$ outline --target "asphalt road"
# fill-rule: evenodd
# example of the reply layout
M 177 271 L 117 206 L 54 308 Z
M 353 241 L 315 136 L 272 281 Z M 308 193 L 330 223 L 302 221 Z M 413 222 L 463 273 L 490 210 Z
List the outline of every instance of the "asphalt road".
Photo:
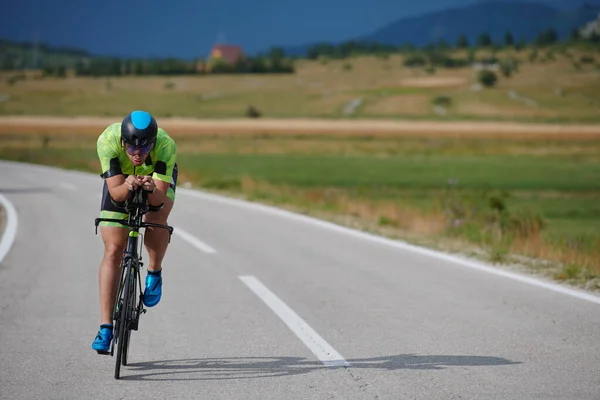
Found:
M 113 379 L 115 357 L 97 355 L 90 346 L 99 325 L 97 274 L 103 250 L 100 236 L 95 236 L 93 221 L 98 213 L 102 181 L 97 175 L 0 161 L 0 193 L 14 205 L 19 221 L 14 243 L 0 265 L 0 398 L 5 399 L 504 399 L 600 399 L 600 304 L 597 297 L 587 297 L 489 272 L 486 268 L 360 235 L 281 212 L 180 189 L 170 222 L 176 231 L 165 260 L 162 302 L 142 316 L 139 331 L 133 333 L 129 366 L 122 368 L 122 380 Z

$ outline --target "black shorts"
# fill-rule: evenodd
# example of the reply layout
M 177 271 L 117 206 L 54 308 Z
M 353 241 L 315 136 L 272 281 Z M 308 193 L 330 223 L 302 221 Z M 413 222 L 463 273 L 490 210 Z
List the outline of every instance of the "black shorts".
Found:
M 125 209 L 116 205 L 111 202 L 111 199 L 106 182 L 104 180 L 103 188 L 100 217 L 103 218 L 127 219 L 127 214 Z M 174 201 L 178 175 L 178 168 L 176 163 L 173 169 L 172 180 L 167 193 L 167 197 Z M 119 224 L 110 222 L 101 222 L 99 226 L 112 226 L 123 227 Z M 129 175 L 123 175 L 126 177 Z

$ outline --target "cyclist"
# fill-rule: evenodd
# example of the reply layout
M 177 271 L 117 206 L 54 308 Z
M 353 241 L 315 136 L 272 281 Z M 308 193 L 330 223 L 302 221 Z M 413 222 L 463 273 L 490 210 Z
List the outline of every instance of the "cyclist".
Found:
M 124 118 L 121 123 L 114 123 L 108 126 L 97 139 L 97 152 L 101 163 L 102 177 L 104 181 L 100 217 L 107 218 L 127 219 L 127 214 L 124 208 L 115 206 L 110 200 L 120 203 L 126 202 L 131 191 L 141 186 L 151 192 L 148 196 L 149 205 L 162 206 L 160 211 L 144 214 L 145 221 L 165 225 L 174 203 L 178 171 L 176 160 L 176 144 L 166 131 L 158 127 L 156 120 L 150 113 L 143 111 L 133 111 Z M 104 254 L 99 270 L 99 287 L 101 318 L 101 325 L 91 347 L 99 353 L 104 353 L 109 350 L 113 335 L 112 314 L 120 276 L 120 263 L 127 240 L 128 230 L 122 224 L 104 221 L 99 224 L 104 245 Z M 144 244 L 148 252 L 149 262 L 142 302 L 148 307 L 153 307 L 160 301 L 162 294 L 162 263 L 168 244 L 169 233 L 162 229 L 147 228 L 144 237 Z

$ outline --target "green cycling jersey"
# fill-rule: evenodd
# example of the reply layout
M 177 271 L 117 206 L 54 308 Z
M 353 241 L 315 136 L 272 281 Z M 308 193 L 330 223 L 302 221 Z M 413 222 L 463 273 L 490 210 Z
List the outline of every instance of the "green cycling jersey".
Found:
M 158 135 L 154 146 L 144 164 L 140 166 L 135 167 L 128 157 L 121 143 L 121 123 L 113 123 L 107 127 L 97 139 L 97 152 L 101 163 L 102 177 L 107 178 L 120 174 L 129 175 L 133 174 L 138 175 L 151 175 L 153 179 L 157 179 L 169 183 L 173 183 L 173 172 L 176 167 L 177 150 L 175 143 L 163 128 L 158 128 Z

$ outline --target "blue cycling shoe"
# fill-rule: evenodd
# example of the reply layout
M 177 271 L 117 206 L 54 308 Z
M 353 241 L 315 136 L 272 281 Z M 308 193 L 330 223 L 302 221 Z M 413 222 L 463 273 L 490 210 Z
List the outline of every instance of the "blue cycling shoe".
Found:
M 113 326 L 104 324 L 101 325 L 96 337 L 92 345 L 92 349 L 96 350 L 100 354 L 108 354 L 113 336 Z
M 144 305 L 148 307 L 152 307 L 159 303 L 162 293 L 162 282 L 161 271 L 148 271 L 148 275 L 146 277 L 145 285 L 146 285 L 143 297 L 143 301 Z

